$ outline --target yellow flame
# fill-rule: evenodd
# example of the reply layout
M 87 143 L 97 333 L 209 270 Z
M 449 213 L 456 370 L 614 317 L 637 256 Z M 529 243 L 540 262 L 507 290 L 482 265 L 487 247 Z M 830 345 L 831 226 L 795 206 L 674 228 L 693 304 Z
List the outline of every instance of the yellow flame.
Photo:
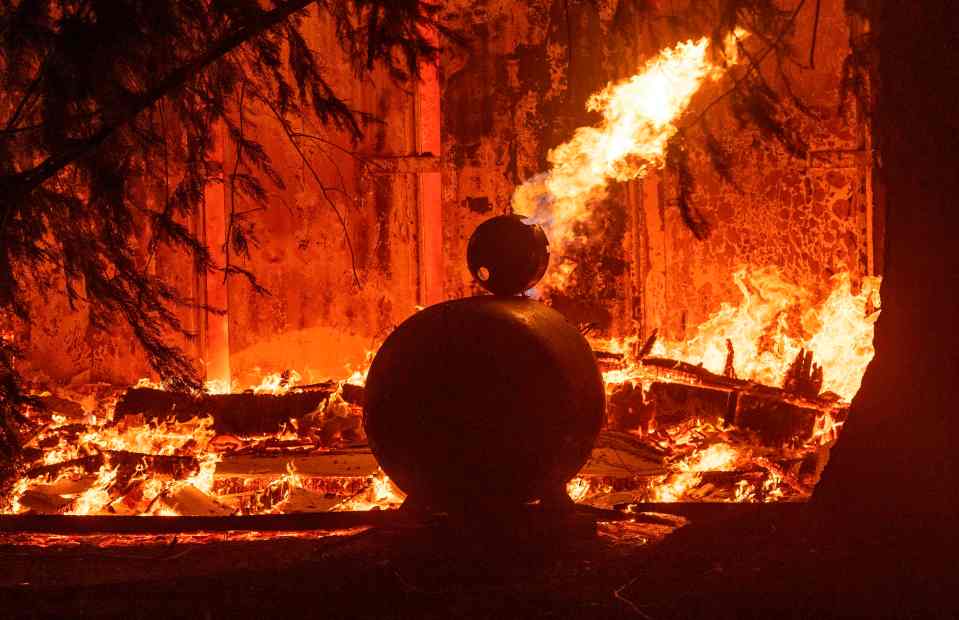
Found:
M 351 372 L 350 376 L 346 379 L 345 383 L 360 386 L 365 386 L 366 381 L 369 370 L 376 352 L 374 349 L 368 349 L 365 353 L 365 360 L 361 368 L 353 370 L 351 364 L 346 365 L 346 369 Z
M 86 515 L 93 514 L 99 511 L 111 501 L 109 490 L 116 479 L 118 468 L 111 468 L 105 465 L 98 471 L 97 478 L 93 486 L 78 496 L 68 514 L 77 515 Z
M 264 393 L 277 394 L 284 394 L 288 392 L 298 384 L 302 377 L 297 371 L 293 370 L 284 373 L 271 373 L 265 376 L 259 385 L 252 386 L 250 389 L 256 394 Z
M 701 473 L 707 471 L 729 471 L 741 456 L 739 450 L 729 444 L 717 443 L 702 450 L 698 450 L 678 463 L 676 467 L 676 473 L 670 474 L 659 479 L 652 489 L 652 501 L 663 502 L 673 502 L 681 500 L 686 493 L 699 485 L 702 480 Z
M 744 299 L 737 305 L 725 303 L 708 319 L 697 327 L 693 336 L 685 341 L 658 340 L 651 354 L 703 365 L 710 372 L 723 373 L 727 356 L 727 340 L 733 344 L 735 372 L 738 377 L 780 387 L 791 364 L 801 349 L 813 352 L 814 361 L 823 367 L 823 390 L 832 391 L 849 402 L 859 389 L 866 367 L 874 355 L 873 336 L 879 305 L 879 277 L 865 277 L 859 294 L 852 293 L 851 275 L 845 271 L 832 277 L 830 294 L 822 304 L 816 304 L 812 293 L 785 280 L 777 268 L 754 269 L 742 267 L 732 276 Z
M 686 110 L 693 96 L 707 79 L 716 80 L 724 74 L 727 67 L 737 63 L 737 40 L 748 33 L 738 29 L 728 35 L 724 43 L 725 63 L 721 64 L 711 61 L 707 52 L 711 42 L 708 37 L 679 43 L 675 47 L 665 49 L 647 63 L 639 73 L 619 82 L 611 83 L 588 99 L 586 109 L 602 113 L 602 121 L 596 127 L 586 126 L 578 128 L 571 139 L 549 152 L 550 172 L 531 179 L 515 190 L 512 202 L 514 211 L 530 215 L 532 220 L 542 225 L 561 256 L 565 246 L 574 239 L 573 225 L 589 216 L 589 203 L 600 198 L 609 180 L 625 181 L 645 176 L 650 168 L 662 165 L 667 143 L 678 131 L 673 121 Z M 548 284 L 560 288 L 569 277 L 573 266 L 562 262 L 551 269 Z
M 588 479 L 581 477 L 575 477 L 567 483 L 566 490 L 568 495 L 574 502 L 578 502 L 585 498 L 588 493 L 589 493 L 591 485 Z

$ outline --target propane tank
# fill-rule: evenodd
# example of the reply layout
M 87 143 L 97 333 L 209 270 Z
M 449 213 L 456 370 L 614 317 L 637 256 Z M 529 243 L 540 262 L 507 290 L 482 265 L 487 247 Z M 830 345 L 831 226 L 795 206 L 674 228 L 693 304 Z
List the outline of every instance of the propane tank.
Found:
M 409 496 L 408 503 L 433 510 L 450 512 L 516 506 L 535 500 L 552 501 L 565 496 L 565 485 L 586 462 L 604 419 L 605 399 L 603 380 L 588 342 L 560 313 L 537 301 L 517 295 L 535 285 L 548 264 L 548 246 L 544 232 L 515 216 L 499 216 L 481 224 L 469 241 L 469 268 L 480 284 L 496 294 L 449 301 L 426 308 L 407 319 L 386 339 L 374 358 L 367 378 L 364 423 L 372 451 L 386 474 Z

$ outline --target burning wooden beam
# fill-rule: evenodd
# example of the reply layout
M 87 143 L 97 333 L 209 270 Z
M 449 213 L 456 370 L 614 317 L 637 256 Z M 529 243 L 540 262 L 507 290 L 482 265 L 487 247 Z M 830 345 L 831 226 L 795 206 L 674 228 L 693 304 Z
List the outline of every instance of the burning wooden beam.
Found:
M 118 421 L 127 416 L 142 414 L 148 420 L 165 419 L 173 416 L 177 421 L 184 422 L 194 417 L 212 417 L 214 430 L 222 434 L 236 434 L 245 435 L 277 432 L 292 419 L 299 419 L 316 410 L 337 390 L 336 383 L 330 382 L 280 394 L 202 394 L 198 395 L 147 388 L 132 388 L 126 391 L 117 404 L 114 419 Z M 360 400 L 362 396 L 362 387 L 352 385 L 349 390 L 343 389 L 342 396 L 347 402 Z

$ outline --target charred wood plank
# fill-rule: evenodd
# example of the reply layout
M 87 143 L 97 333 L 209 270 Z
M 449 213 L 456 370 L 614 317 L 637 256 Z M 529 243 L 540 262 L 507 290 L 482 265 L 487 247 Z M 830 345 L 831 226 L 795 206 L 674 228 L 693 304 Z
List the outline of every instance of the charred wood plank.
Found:
M 367 526 L 379 527 L 401 525 L 413 521 L 400 510 L 357 511 L 213 517 L 169 517 L 100 515 L 92 516 L 42 515 L 0 515 L 0 532 L 19 534 L 23 533 L 77 535 L 90 534 L 168 534 L 196 532 L 257 531 L 308 531 L 337 530 Z M 799 514 L 805 507 L 800 503 L 668 503 L 638 502 L 629 504 L 630 514 L 662 513 L 679 515 L 698 522 L 732 518 L 740 522 L 764 523 L 773 517 Z M 605 520 L 615 517 L 618 513 L 577 505 L 576 512 Z M 532 515 L 541 520 L 543 515 Z
M 336 387 L 322 387 L 314 390 L 293 391 L 283 394 L 205 394 L 197 395 L 146 388 L 131 388 L 120 398 L 115 411 L 115 419 L 119 420 L 126 416 L 141 414 L 148 420 L 172 418 L 184 422 L 194 417 L 212 417 L 217 433 L 252 434 L 276 432 L 291 419 L 303 417 L 320 407 L 334 391 Z M 356 398 L 356 389 L 351 392 Z
M 769 386 L 741 379 L 723 376 L 710 372 L 701 366 L 682 361 L 663 358 L 651 358 L 643 359 L 642 365 L 670 372 L 679 383 L 684 378 L 710 388 L 736 391 L 741 393 L 767 397 L 791 402 L 804 407 L 822 410 L 832 410 L 837 408 L 837 400 L 823 396 L 810 396 L 791 392 L 779 387 Z
M 234 516 L 159 517 L 153 516 L 102 515 L 90 516 L 42 515 L 0 515 L 0 532 L 12 533 L 59 534 L 73 535 L 94 534 L 169 534 L 193 532 L 260 531 L 318 531 L 341 530 L 366 526 L 383 527 L 423 523 L 403 510 L 385 509 L 381 510 Z M 697 505 L 669 504 L 649 504 L 652 511 L 681 514 L 690 510 L 693 514 L 717 517 L 742 513 L 742 505 L 730 504 Z M 574 514 L 599 520 L 622 518 L 620 513 L 577 505 Z M 531 526 L 541 525 L 547 521 L 541 506 L 529 506 L 524 514 Z
M 48 477 L 52 479 L 58 478 L 62 472 L 66 471 L 73 468 L 77 468 L 88 474 L 96 472 L 105 463 L 105 458 L 103 454 L 98 453 L 58 463 L 33 467 L 26 472 L 26 477 L 31 478 Z
M 395 510 L 375 510 L 362 512 L 339 512 L 236 516 L 137 516 L 115 515 L 79 516 L 57 515 L 0 515 L 0 532 L 24 533 L 79 534 L 112 533 L 165 534 L 187 532 L 266 531 L 295 531 L 340 529 L 367 526 L 386 525 L 403 522 L 402 512 Z
M 689 419 L 698 419 L 717 423 L 728 421 L 735 410 L 736 393 L 732 391 L 679 383 L 656 382 L 650 386 L 649 399 L 652 405 L 652 420 L 659 426 L 671 426 Z
M 608 424 L 611 429 L 621 431 L 631 431 L 639 429 L 647 431 L 653 418 L 653 408 L 647 403 L 641 386 L 636 386 L 628 382 L 619 385 L 614 388 L 608 400 L 607 411 Z
M 792 363 L 785 376 L 783 388 L 787 391 L 811 398 L 817 398 L 822 389 L 823 377 L 823 368 L 813 361 L 813 352 L 801 349 Z
M 604 430 L 600 434 L 592 451 L 590 458 L 577 475 L 593 478 L 601 478 L 609 482 L 616 479 L 631 480 L 638 475 L 662 474 L 668 471 L 666 463 L 667 452 L 655 445 L 647 442 L 633 434 L 608 430 Z
M 85 417 L 85 412 L 80 404 L 71 400 L 52 395 L 39 396 L 39 400 L 46 413 L 62 415 L 70 419 L 78 419 Z
M 784 446 L 788 444 L 805 442 L 812 438 L 818 417 L 823 413 L 817 408 L 806 407 L 789 402 L 777 397 L 752 394 L 742 394 L 738 399 L 734 422 L 737 427 L 754 431 L 765 444 L 771 446 Z
M 117 469 L 115 484 L 118 489 L 126 489 L 140 468 L 153 476 L 176 480 L 181 480 L 189 477 L 199 472 L 199 462 L 194 456 L 186 455 L 158 455 L 137 453 L 125 451 L 104 451 L 109 466 Z
M 637 353 L 637 358 L 641 360 L 647 357 L 653 349 L 658 337 L 658 328 L 654 328 L 651 333 Z

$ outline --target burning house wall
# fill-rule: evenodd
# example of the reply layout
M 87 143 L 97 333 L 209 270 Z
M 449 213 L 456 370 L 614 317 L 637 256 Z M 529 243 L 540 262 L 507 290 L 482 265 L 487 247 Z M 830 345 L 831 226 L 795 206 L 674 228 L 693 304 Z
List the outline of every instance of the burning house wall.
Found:
M 297 140 L 324 187 L 319 184 L 267 110 L 255 110 L 255 132 L 286 179 L 288 186 L 271 197 L 264 210 L 250 214 L 261 246 L 252 249 L 249 260 L 239 259 L 243 266 L 256 274 L 273 295 L 260 296 L 238 277 L 229 284 L 230 356 L 233 378 L 243 384 L 258 381 L 263 372 L 296 369 L 307 381 L 340 376 L 346 364 L 363 365 L 367 350 L 413 310 L 418 302 L 416 174 L 379 174 L 385 160 L 415 154 L 414 97 L 378 71 L 369 82 L 356 80 L 347 59 L 342 57 L 331 25 L 313 22 L 311 46 L 332 51 L 328 64 L 333 86 L 353 107 L 377 116 L 358 145 L 309 118 L 293 121 L 301 133 L 318 137 L 327 142 L 300 136 Z M 335 210 L 342 214 L 349 237 L 349 244 Z M 224 159 L 229 163 L 235 155 L 227 152 Z M 237 205 L 239 211 L 257 205 Z

